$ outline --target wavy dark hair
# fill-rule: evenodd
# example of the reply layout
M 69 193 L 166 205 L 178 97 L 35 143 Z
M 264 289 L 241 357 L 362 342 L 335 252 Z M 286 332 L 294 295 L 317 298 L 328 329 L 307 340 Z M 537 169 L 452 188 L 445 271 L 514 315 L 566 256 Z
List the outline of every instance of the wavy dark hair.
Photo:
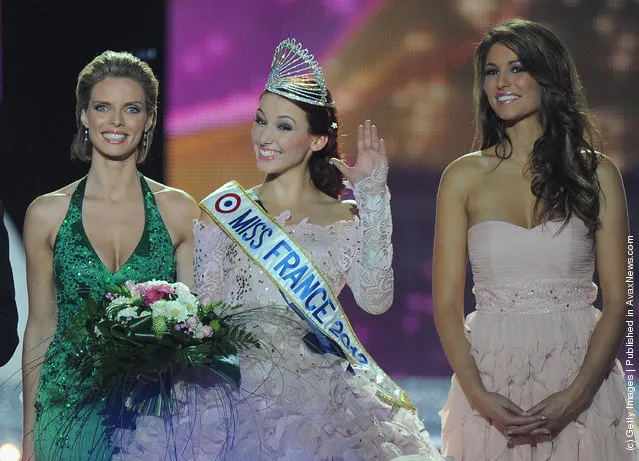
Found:
M 79 74 L 76 89 L 76 121 L 77 131 L 71 146 L 71 158 L 87 162 L 91 160 L 92 152 L 92 144 L 90 139 L 85 140 L 85 127 L 81 120 L 82 110 L 87 110 L 93 87 L 108 77 L 129 78 L 140 84 L 144 91 L 146 111 L 153 119 L 153 125 L 140 140 L 138 147 L 136 159 L 138 164 L 143 162 L 146 158 L 152 142 L 154 129 L 157 119 L 157 104 L 159 88 L 159 82 L 148 64 L 130 53 L 126 52 L 117 52 L 109 50 L 102 53 L 92 60 Z M 143 145 L 146 137 L 146 146 Z
M 338 114 L 335 108 L 309 104 L 295 99 L 282 96 L 305 112 L 309 126 L 309 134 L 318 136 L 327 135 L 328 139 L 326 145 L 321 150 L 313 152 L 308 166 L 312 182 L 315 188 L 334 198 L 339 199 L 344 189 L 343 174 L 335 167 L 328 163 L 333 158 L 342 159 L 339 149 L 339 138 L 338 133 L 339 127 Z M 328 101 L 333 102 L 330 92 L 328 92 Z M 332 127 L 334 122 L 338 128 Z M 271 92 L 266 89 L 265 94 Z
M 474 100 L 476 119 L 475 148 L 478 144 L 482 150 L 495 146 L 496 155 L 503 160 L 512 156 L 512 144 L 506 132 L 505 123 L 494 112 L 483 89 L 486 60 L 491 47 L 498 43 L 507 47 L 515 53 L 523 66 L 539 85 L 541 102 L 538 115 L 542 133 L 535 143 L 527 167 L 532 176 L 531 192 L 536 196 L 535 214 L 537 221 L 564 220 L 564 227 L 573 214 L 582 219 L 592 236 L 601 225 L 599 218 L 600 202 L 600 187 L 596 172 L 598 164 L 598 155 L 593 146 L 595 142 L 600 145 L 599 137 L 594 125 L 594 119 L 587 109 L 585 97 L 578 73 L 568 50 L 556 35 L 540 24 L 522 19 L 513 19 L 490 29 L 477 48 L 474 57 Z

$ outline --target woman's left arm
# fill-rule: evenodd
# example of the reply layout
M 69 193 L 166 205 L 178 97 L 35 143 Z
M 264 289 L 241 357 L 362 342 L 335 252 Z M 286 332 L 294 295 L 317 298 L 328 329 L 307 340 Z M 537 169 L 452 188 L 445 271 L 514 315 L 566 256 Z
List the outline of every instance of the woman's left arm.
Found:
M 381 314 L 390 308 L 394 294 L 394 282 L 392 266 L 393 249 L 391 240 L 392 232 L 392 222 L 390 206 L 390 195 L 386 182 L 388 166 L 384 141 L 378 138 L 377 127 L 367 120 L 364 125 L 358 126 L 357 160 L 354 166 L 350 167 L 340 160 L 334 159 L 333 163 L 343 173 L 345 178 L 354 185 L 354 194 L 357 202 L 362 233 L 359 251 L 351 267 L 345 274 L 347 283 L 351 289 L 358 305 L 371 314 Z
M 601 188 L 600 201 L 600 214 L 601 228 L 595 233 L 595 242 L 597 266 L 603 301 L 603 312 L 591 336 L 588 348 L 578 375 L 567 389 L 550 396 L 530 410 L 531 414 L 542 414 L 548 418 L 547 428 L 553 433 L 560 430 L 588 407 L 611 369 L 624 336 L 627 307 L 627 289 L 626 280 L 628 268 L 627 250 L 628 226 L 627 204 L 621 175 L 614 163 L 607 156 L 602 156 L 597 172 Z M 531 434 L 542 434 L 539 429 Z
M 602 315 L 592 334 L 587 352 L 579 373 L 571 386 L 577 396 L 583 395 L 587 400 L 592 399 L 610 370 L 623 340 L 627 307 L 627 289 L 626 280 L 628 268 L 627 251 L 628 228 L 629 230 L 626 199 L 621 174 L 615 165 L 608 157 L 602 156 L 599 167 L 597 171 L 601 187 L 600 205 L 601 209 L 600 213 L 601 227 L 595 235 L 595 241 L 597 268 L 602 293 L 603 307 Z
M 173 189 L 169 189 L 165 197 L 166 201 L 167 218 L 166 223 L 173 240 L 175 251 L 177 279 L 187 285 L 192 291 L 194 288 L 194 274 L 193 251 L 194 242 L 193 223 L 199 216 L 199 209 L 196 201 L 189 195 L 181 190 Z
M 381 314 L 390 308 L 394 295 L 394 276 L 392 267 L 393 249 L 391 238 L 392 234 L 392 222 L 390 204 L 390 193 L 386 185 L 387 165 L 383 165 L 374 171 L 372 175 L 360 181 L 354 185 L 354 194 L 357 202 L 362 233 L 359 252 L 354 263 L 345 275 L 348 284 L 352 291 L 358 305 L 368 312 L 374 314 Z

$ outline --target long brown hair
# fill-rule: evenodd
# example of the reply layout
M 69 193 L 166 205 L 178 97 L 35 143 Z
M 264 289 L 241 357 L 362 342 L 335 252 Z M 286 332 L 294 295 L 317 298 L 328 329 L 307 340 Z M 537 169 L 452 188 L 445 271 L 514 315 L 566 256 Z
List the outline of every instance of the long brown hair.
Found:
M 541 107 L 538 115 L 543 134 L 535 142 L 528 166 L 532 178 L 531 191 L 536 196 L 535 212 L 537 221 L 544 222 L 551 220 L 564 220 L 564 226 L 573 214 L 580 217 L 592 236 L 601 225 L 599 218 L 600 202 L 600 186 L 597 177 L 598 156 L 593 146 L 595 140 L 599 144 L 598 135 L 593 123 L 594 119 L 587 109 L 586 101 L 578 73 L 568 50 L 558 37 L 546 28 L 534 22 L 522 19 L 513 19 L 490 29 L 477 48 L 474 57 L 474 97 L 476 120 L 476 142 L 482 150 L 495 146 L 497 157 L 505 159 L 512 155 L 512 145 L 505 129 L 505 123 L 494 112 L 483 89 L 485 66 L 489 50 L 495 43 L 500 43 L 514 52 L 525 69 L 539 85 L 541 96 Z

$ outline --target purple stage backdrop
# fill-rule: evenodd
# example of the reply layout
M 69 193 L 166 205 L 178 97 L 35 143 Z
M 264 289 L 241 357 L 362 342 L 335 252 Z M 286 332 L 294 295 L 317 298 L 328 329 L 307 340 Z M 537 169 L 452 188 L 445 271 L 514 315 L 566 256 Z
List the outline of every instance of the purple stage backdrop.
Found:
M 343 152 L 353 152 L 355 127 L 368 117 L 376 122 L 389 147 L 391 162 L 390 184 L 393 206 L 396 290 L 394 304 L 389 312 L 376 318 L 361 311 L 346 292 L 341 298 L 361 339 L 380 364 L 395 376 L 445 376 L 451 373 L 434 329 L 431 290 L 431 262 L 436 188 L 444 166 L 472 148 L 472 57 L 474 46 L 487 26 L 517 15 L 537 20 L 552 28 L 567 43 L 582 74 L 591 106 L 600 119 L 607 153 L 621 165 L 627 178 L 637 178 L 639 135 L 635 128 L 639 121 L 637 74 L 639 16 L 637 2 L 608 1 L 404 0 L 276 0 L 248 1 L 170 0 L 168 10 L 168 78 L 166 118 L 168 182 L 189 192 L 198 200 L 233 177 L 249 187 L 262 179 L 255 169 L 249 133 L 257 101 L 264 86 L 275 47 L 284 38 L 295 37 L 311 50 L 324 67 L 328 83 L 341 112 L 340 131 L 346 135 L 342 140 Z M 636 181 L 626 181 L 631 213 L 636 219 Z M 473 308 L 470 273 L 465 296 L 467 313 Z

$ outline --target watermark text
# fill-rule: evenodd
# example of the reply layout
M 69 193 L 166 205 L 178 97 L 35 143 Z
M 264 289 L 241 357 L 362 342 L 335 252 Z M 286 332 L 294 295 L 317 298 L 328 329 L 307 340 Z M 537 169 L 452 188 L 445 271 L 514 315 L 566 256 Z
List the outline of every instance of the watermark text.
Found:
M 637 449 L 635 429 L 636 411 L 634 405 L 636 362 L 634 356 L 634 310 L 635 306 L 634 289 L 634 238 L 629 234 L 627 242 L 627 271 L 626 278 L 627 292 L 626 307 L 627 311 L 626 318 L 626 331 L 624 341 L 624 356 L 625 361 L 624 366 L 626 376 L 627 394 L 627 405 L 628 417 L 626 423 L 626 449 L 630 451 Z

